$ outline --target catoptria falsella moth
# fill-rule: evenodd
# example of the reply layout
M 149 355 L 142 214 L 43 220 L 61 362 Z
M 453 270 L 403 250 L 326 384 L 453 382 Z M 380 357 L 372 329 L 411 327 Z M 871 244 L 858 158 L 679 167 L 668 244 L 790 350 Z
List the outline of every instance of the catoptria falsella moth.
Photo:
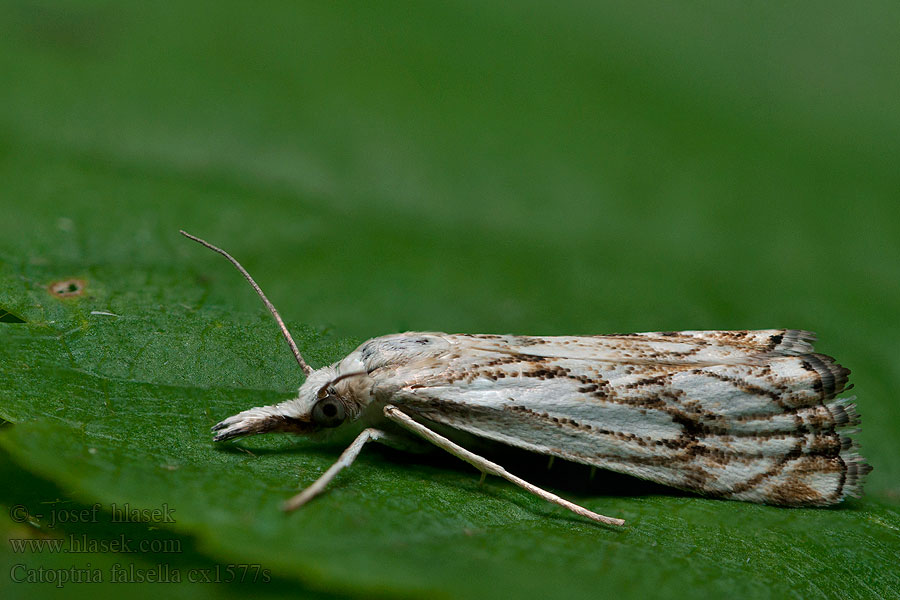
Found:
M 464 448 L 438 432 L 461 432 L 538 453 L 616 471 L 709 496 L 787 506 L 827 506 L 861 494 L 863 476 L 871 470 L 848 435 L 860 420 L 851 399 L 836 399 L 847 387 L 849 370 L 812 348 L 813 333 L 786 329 L 750 331 L 690 331 L 569 337 L 547 337 L 407 332 L 368 340 L 339 362 L 314 370 L 305 362 L 277 312 L 247 272 L 228 253 L 182 231 L 188 237 L 225 256 L 241 271 L 273 314 L 306 377 L 295 398 L 274 405 L 247 409 L 214 425 L 215 442 L 268 432 L 308 434 L 331 428 L 367 425 L 334 465 L 304 491 L 286 502 L 285 509 L 297 508 L 322 491 L 341 469 L 350 465 L 368 440 L 408 446 L 410 435 L 431 442 L 488 474 L 501 476 L 543 498 L 596 521 L 620 526 L 625 521 L 599 515 L 512 475 L 502 467 Z

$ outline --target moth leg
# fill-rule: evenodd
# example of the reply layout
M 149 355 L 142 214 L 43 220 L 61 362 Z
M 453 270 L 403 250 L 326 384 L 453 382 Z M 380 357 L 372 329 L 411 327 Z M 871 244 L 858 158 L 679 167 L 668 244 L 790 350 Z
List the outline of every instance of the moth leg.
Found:
M 283 503 L 282 508 L 286 511 L 295 510 L 323 491 L 339 472 L 353 463 L 366 443 L 370 441 L 378 441 L 390 437 L 387 433 L 375 428 L 367 428 L 361 432 L 353 442 L 347 447 L 334 464 L 313 483 L 298 494 Z
M 502 477 L 536 495 L 548 501 L 555 503 L 568 509 L 577 514 L 602 523 L 619 526 L 624 525 L 624 520 L 604 516 L 593 512 L 534 485 L 506 471 L 503 467 L 465 449 L 413 419 L 392 405 L 386 405 L 384 409 L 385 416 L 406 429 L 424 438 L 453 455 L 474 466 L 482 472 Z

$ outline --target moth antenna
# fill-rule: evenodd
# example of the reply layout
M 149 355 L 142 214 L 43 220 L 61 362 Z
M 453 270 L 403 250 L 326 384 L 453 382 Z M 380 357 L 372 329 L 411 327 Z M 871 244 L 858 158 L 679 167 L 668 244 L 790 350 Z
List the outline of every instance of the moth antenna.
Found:
M 259 286 L 242 265 L 227 252 L 209 243 L 202 239 L 188 233 L 183 230 L 179 230 L 182 235 L 222 255 L 234 265 L 255 290 L 278 324 L 281 331 L 304 374 L 308 377 L 313 371 L 303 358 L 291 335 L 275 307 L 268 299 Z

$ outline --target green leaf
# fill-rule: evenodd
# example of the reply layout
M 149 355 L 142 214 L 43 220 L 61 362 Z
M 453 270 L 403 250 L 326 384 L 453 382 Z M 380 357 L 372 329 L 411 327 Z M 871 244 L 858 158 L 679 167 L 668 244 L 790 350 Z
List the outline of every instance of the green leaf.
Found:
M 0 507 L 9 518 L 0 520 L 0 529 L 6 542 L 0 550 L 6 573 L 0 585 L 4 598 L 35 597 L 37 591 L 65 593 L 67 598 L 96 598 L 98 593 L 115 594 L 128 582 L 129 597 L 159 598 L 159 584 L 165 584 L 166 597 L 179 598 L 218 597 L 238 597 L 256 583 L 253 590 L 255 596 L 276 598 L 302 591 L 308 596 L 320 595 L 305 589 L 295 581 L 280 579 L 250 565 L 229 567 L 230 563 L 217 563 L 198 552 L 193 537 L 179 534 L 150 522 L 114 521 L 110 508 L 99 503 L 85 504 L 66 499 L 69 494 L 52 483 L 22 469 L 4 451 L 0 456 L 0 476 L 4 482 Z M 118 515 L 125 515 L 123 504 Z
M 610 495 L 602 484 L 580 500 L 591 508 L 628 519 L 625 531 L 598 527 L 499 482 L 479 487 L 474 473 L 452 464 L 400 457 L 390 452 L 369 452 L 324 496 L 295 514 L 283 515 L 278 505 L 301 485 L 307 485 L 335 459 L 338 448 L 276 436 L 249 440 L 231 448 L 217 448 L 209 439 L 208 427 L 224 416 L 253 405 L 275 402 L 289 394 L 265 383 L 290 380 L 290 369 L 265 356 L 274 339 L 271 323 L 256 318 L 227 322 L 213 311 L 178 307 L 131 316 L 95 315 L 79 328 L 71 321 L 36 324 L 9 339 L 20 364 L 5 373 L 2 385 L 6 418 L 20 422 L 0 439 L 15 459 L 84 498 L 100 501 L 107 512 L 113 503 L 151 509 L 172 507 L 175 522 L 153 524 L 195 537 L 199 549 L 219 562 L 260 563 L 280 577 L 296 577 L 319 589 L 404 593 L 443 590 L 455 595 L 479 595 L 498 585 L 512 594 L 566 589 L 568 595 L 590 597 L 599 578 L 618 588 L 649 594 L 661 579 L 675 578 L 701 592 L 715 593 L 736 587 L 758 594 L 782 578 L 785 560 L 792 564 L 796 593 L 838 592 L 848 579 L 863 581 L 874 589 L 890 590 L 896 576 L 886 572 L 858 573 L 866 564 L 847 560 L 848 553 L 861 552 L 887 565 L 894 551 L 900 518 L 891 505 L 871 498 L 836 510 L 789 510 L 694 498 L 658 489 L 637 491 L 638 496 Z M 630 582 L 630 564 L 648 561 L 657 566 L 642 582 Z M 314 334 L 299 328 L 301 351 L 323 346 Z M 90 306 L 80 305 L 71 312 L 84 314 Z M 468 574 L 474 560 L 479 566 L 477 574 Z M 215 384 L 216 370 L 227 378 Z M 528 575 L 541 569 L 539 580 Z
M 267 5 L 189 2 L 169 6 L 102 2 L 0 5 L 0 67 L 15 84 L 0 87 L 0 417 L 12 423 L 0 430 L 5 509 L 23 504 L 36 519 L 2 526 L 11 540 L 43 535 L 181 540 L 185 550 L 177 556 L 92 552 L 77 556 L 3 551 L 4 563 L 60 568 L 88 562 L 107 571 L 115 562 L 184 569 L 255 563 L 271 571 L 267 592 L 363 596 L 530 597 L 898 597 L 900 534 L 900 406 L 893 399 L 900 377 L 895 344 L 900 335 L 900 209 L 897 204 L 900 117 L 894 108 L 900 82 L 891 14 L 835 4 L 806 14 L 768 7 L 635 6 L 591 10 L 576 5 Z M 479 485 L 477 472 L 449 457 L 410 455 L 373 446 L 318 499 L 289 516 L 278 505 L 333 463 L 346 440 L 303 440 L 274 434 L 227 445 L 212 444 L 208 426 L 239 410 L 290 398 L 302 377 L 259 300 L 226 262 L 176 234 L 180 227 L 222 246 L 243 262 L 287 319 L 305 356 L 315 367 L 338 359 L 367 337 L 404 330 L 578 334 L 648 330 L 801 327 L 820 333 L 820 348 L 851 368 L 862 413 L 861 451 L 874 466 L 865 497 L 832 509 L 793 510 L 700 498 L 561 463 L 547 471 L 540 457 L 500 454 L 512 470 L 604 514 L 626 518 L 626 529 L 600 528 L 498 480 Z M 112 523 L 113 503 L 144 509 L 174 508 L 174 522 Z M 184 583 L 163 588 L 175 595 L 239 596 L 247 588 Z M 100 521 L 49 526 L 51 511 L 90 509 L 100 504 Z M 55 583 L 20 584 L 3 575 L 3 597 L 56 590 Z M 66 585 L 67 593 L 94 594 L 90 586 Z

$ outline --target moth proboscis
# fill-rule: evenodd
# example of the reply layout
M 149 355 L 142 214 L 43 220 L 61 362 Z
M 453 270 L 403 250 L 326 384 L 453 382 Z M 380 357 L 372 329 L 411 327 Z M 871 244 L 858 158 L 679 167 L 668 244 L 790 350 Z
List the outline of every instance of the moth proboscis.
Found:
M 274 317 L 306 377 L 295 398 L 273 405 L 247 409 L 212 426 L 215 442 L 269 432 L 313 433 L 358 422 L 367 425 L 337 461 L 310 486 L 283 504 L 286 511 L 296 509 L 320 493 L 343 468 L 350 466 L 368 441 L 404 446 L 409 432 L 449 452 L 485 473 L 502 477 L 540 497 L 595 521 L 623 526 L 624 520 L 600 515 L 531 484 L 440 434 L 437 430 L 461 432 L 553 457 L 620 472 L 708 496 L 787 506 L 827 506 L 862 493 L 863 478 L 871 469 L 850 437 L 860 420 L 852 398 L 836 399 L 847 387 L 849 370 L 811 347 L 816 336 L 808 331 L 785 329 L 746 331 L 687 331 L 585 336 L 552 336 L 482 335 L 409 332 L 370 339 L 337 363 L 314 370 L 306 363 L 276 309 L 241 264 L 223 250 L 181 230 L 183 235 L 226 257 L 250 283 Z

